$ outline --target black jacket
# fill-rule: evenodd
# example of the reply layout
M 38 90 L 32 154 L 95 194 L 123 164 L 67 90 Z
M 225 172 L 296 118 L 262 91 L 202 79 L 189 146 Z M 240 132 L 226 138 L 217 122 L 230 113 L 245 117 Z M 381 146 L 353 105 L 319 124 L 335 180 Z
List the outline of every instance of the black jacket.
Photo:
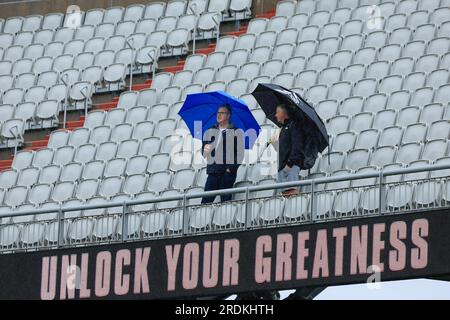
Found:
M 210 153 L 206 158 L 207 162 L 207 174 L 223 174 L 228 169 L 234 174 L 237 172 L 238 168 L 242 163 L 244 156 L 244 140 L 240 129 L 239 132 L 231 122 L 227 129 L 222 132 L 222 137 L 217 147 L 216 142 L 219 137 L 218 125 L 216 124 L 206 131 L 203 138 L 202 149 L 202 154 L 204 151 L 205 144 L 212 144 L 212 149 Z M 227 147 L 227 139 L 231 138 L 235 141 Z M 219 153 L 216 160 L 216 154 L 222 151 L 222 157 Z M 214 131 L 209 132 L 212 128 Z
M 302 138 L 302 129 L 300 123 L 296 121 L 288 120 L 288 122 L 284 124 L 280 132 L 278 143 L 278 171 L 281 171 L 287 164 L 290 168 L 291 166 L 296 165 L 302 168 L 303 158 L 302 147 L 303 149 Z

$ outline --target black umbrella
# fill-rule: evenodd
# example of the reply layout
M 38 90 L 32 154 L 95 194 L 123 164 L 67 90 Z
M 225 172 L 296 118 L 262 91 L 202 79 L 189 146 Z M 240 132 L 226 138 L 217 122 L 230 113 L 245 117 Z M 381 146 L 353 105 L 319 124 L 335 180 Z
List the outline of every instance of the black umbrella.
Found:
M 265 113 L 267 118 L 280 127 L 282 126 L 275 118 L 276 107 L 281 104 L 285 104 L 290 109 L 293 116 L 305 126 L 309 127 L 317 138 L 319 142 L 318 151 L 322 152 L 329 144 L 328 134 L 325 125 L 312 106 L 307 102 L 298 94 L 279 85 L 266 83 L 260 83 L 252 93 Z

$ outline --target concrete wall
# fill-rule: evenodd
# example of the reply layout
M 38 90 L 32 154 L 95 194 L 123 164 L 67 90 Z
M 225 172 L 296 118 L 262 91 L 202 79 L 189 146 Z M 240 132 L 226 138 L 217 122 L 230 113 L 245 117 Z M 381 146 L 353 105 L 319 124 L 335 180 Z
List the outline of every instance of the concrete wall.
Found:
M 65 12 L 67 7 L 72 4 L 76 4 L 84 11 L 94 8 L 106 8 L 112 6 L 125 6 L 136 3 L 141 3 L 146 4 L 152 2 L 158 2 L 158 0 L 76 0 L 20 0 L 16 1 L 12 0 L 0 0 L 0 17 L 5 18 L 13 16 L 24 16 L 34 14 L 39 14 L 43 15 L 52 12 Z M 253 6 L 252 11 L 256 14 L 268 11 L 274 8 L 278 0 L 253 0 Z M 159 0 L 161 1 L 168 2 L 168 0 Z

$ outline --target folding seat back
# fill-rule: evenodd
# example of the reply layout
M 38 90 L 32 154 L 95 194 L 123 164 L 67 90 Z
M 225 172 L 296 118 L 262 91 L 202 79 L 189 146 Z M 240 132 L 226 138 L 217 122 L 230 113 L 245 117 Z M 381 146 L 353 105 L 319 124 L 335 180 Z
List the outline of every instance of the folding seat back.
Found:
M 122 158 L 116 158 L 110 160 L 106 162 L 105 170 L 103 174 L 104 178 L 122 176 L 124 175 L 125 170 L 127 163 L 126 159 Z
M 34 151 L 30 151 L 22 150 L 24 151 L 19 151 L 15 156 L 12 163 L 12 169 L 20 170 L 30 166 L 32 165 L 32 161 L 35 153 Z
M 276 32 L 272 31 L 266 31 L 261 33 L 260 33 L 257 38 L 255 45 L 255 47 L 262 46 L 267 46 L 271 47 L 271 46 L 275 45 L 277 34 Z
M 117 143 L 109 141 L 108 142 L 104 142 L 100 144 L 97 148 L 97 151 L 95 155 L 95 160 L 99 160 L 106 161 L 110 160 L 116 157 L 117 151 Z
M 429 130 L 428 130 L 426 139 L 428 140 L 439 139 L 447 139 L 449 135 L 450 125 L 447 120 L 440 120 L 434 122 L 429 126 Z
M 233 36 L 221 36 L 216 44 L 215 51 L 221 52 L 225 52 L 227 53 L 235 49 L 235 45 L 238 38 L 239 37 Z
M 52 191 L 51 200 L 52 200 L 58 203 L 61 203 L 73 197 L 75 186 L 73 182 L 60 182 L 56 184 L 55 185 Z
M 192 37 L 192 33 L 193 33 L 197 26 L 197 22 L 198 18 L 195 14 L 186 14 L 184 15 L 183 15 L 178 18 L 176 28 L 179 29 L 185 29 L 188 31 L 190 40 Z
M 139 94 L 136 105 L 139 106 L 151 106 L 156 103 L 157 94 L 155 89 L 145 89 L 140 91 L 139 90 Z
M 99 126 L 92 129 L 89 139 L 89 142 L 92 143 L 97 144 L 97 145 L 110 140 L 111 128 L 108 126 L 102 125 L 104 126 Z
M 405 127 L 410 124 L 419 122 L 420 111 L 420 107 L 411 106 L 413 107 L 407 107 L 400 110 L 397 117 L 396 124 Z
M 292 16 L 295 11 L 296 7 L 296 2 L 294 1 L 289 0 L 285 0 L 283 1 L 279 1 L 276 6 L 276 15 L 279 16 Z
M 139 148 L 139 141 L 134 139 L 126 139 L 128 140 L 123 140 L 120 144 L 118 148 L 117 155 L 119 157 L 127 159 L 131 158 L 133 156 L 137 155 Z
M 446 21 L 448 21 L 448 18 L 450 14 L 450 9 L 442 3 L 440 8 L 436 8 L 431 14 L 429 18 L 430 19 L 430 23 L 433 23 L 438 25 Z
M 64 14 L 60 13 L 47 13 L 43 18 L 42 22 L 41 29 L 50 29 L 54 30 L 61 26 L 63 22 L 64 18 Z
M 201 68 L 203 65 L 206 59 L 206 56 L 202 54 L 195 54 L 193 55 L 189 55 L 186 59 L 184 67 L 184 70 L 190 70 L 195 71 Z
M 164 13 L 166 8 L 166 3 L 162 2 L 157 2 L 155 3 L 150 3 L 146 5 L 144 12 L 144 18 L 152 18 L 157 19 L 162 16 L 163 16 Z
M 266 18 L 256 18 L 251 20 L 250 20 L 249 24 L 247 28 L 247 33 L 257 35 L 267 30 L 268 19 Z
M 405 128 L 404 133 L 402 137 L 402 144 L 410 143 L 415 142 L 420 142 L 425 140 L 425 136 L 427 131 L 427 125 L 423 123 L 414 123 L 409 125 Z
M 84 164 L 82 175 L 82 180 L 97 180 L 103 177 L 104 169 L 105 169 L 105 165 L 104 161 L 96 160 L 94 161 L 89 161 Z
M 6 33 L 10 33 L 14 34 L 20 31 L 21 30 L 23 25 L 24 19 L 23 17 L 10 17 L 6 19 L 3 26 L 3 32 Z
M 117 23 L 114 34 L 117 35 L 127 37 L 134 33 L 136 24 L 136 21 L 134 21 L 125 20 Z
M 18 171 L 14 169 L 9 169 L 11 170 L 5 170 L 1 172 L 0 173 L 0 189 L 6 190 L 11 188 L 16 185 L 19 174 L 19 171 Z M 22 172 L 24 170 L 27 168 L 23 168 Z
M 75 148 L 72 146 L 64 146 L 55 150 L 52 162 L 54 164 L 63 166 L 71 162 L 73 159 L 75 152 Z
M 76 188 L 75 195 L 76 198 L 83 201 L 86 201 L 96 196 L 97 194 L 98 188 L 99 188 L 97 180 L 89 179 L 91 180 L 84 180 L 79 183 Z
M 403 144 L 398 150 L 396 158 L 396 162 L 404 164 L 408 164 L 414 161 L 419 159 L 422 148 L 420 144 L 416 142 L 412 143 Z
M 352 149 L 353 149 L 356 138 L 356 134 L 353 132 L 342 132 L 337 135 L 333 141 L 332 148 L 333 151 L 347 152 Z
M 447 154 L 448 147 L 448 143 L 447 139 L 439 139 L 435 140 L 427 141 L 424 146 L 423 152 L 420 158 L 424 160 L 428 160 L 429 162 L 433 162 L 439 158 L 446 156 L 448 153 Z
M 130 139 L 133 131 L 133 127 L 131 124 L 123 123 L 114 127 L 112 130 L 110 139 L 115 142 L 119 143 L 125 140 Z
M 155 129 L 155 124 L 151 121 L 142 121 L 133 126 L 135 127 L 134 128 L 132 138 L 135 139 L 142 140 L 156 134 L 155 133 L 154 131 Z
M 125 122 L 134 125 L 142 120 L 147 118 L 148 108 L 144 106 L 139 106 L 135 107 L 130 108 L 132 109 L 127 110 Z
M 75 162 L 71 162 L 73 163 L 67 163 L 66 165 L 62 166 L 62 170 L 60 170 L 60 172 L 59 181 L 63 181 L 76 182 L 80 180 L 83 169 L 83 164 Z M 50 175 L 56 173 L 56 170 L 52 167 L 49 168 L 54 169 L 50 171 Z
M 32 71 L 33 61 L 30 59 L 21 59 L 14 62 L 11 73 L 16 75 L 16 76 L 24 73 L 28 73 Z
M 14 38 L 14 44 L 20 46 L 22 46 L 24 49 L 24 54 L 29 44 L 30 46 L 33 40 L 33 32 L 29 31 L 23 31 L 18 33 L 17 33 L 15 37 Z
M 160 103 L 167 103 L 165 104 L 171 105 L 179 101 L 180 101 L 181 97 L 182 90 L 180 87 L 176 86 L 172 86 L 165 88 L 161 93 L 160 99 Z
M 444 109 L 442 105 L 438 103 L 434 103 L 436 104 L 431 104 L 427 105 L 422 109 L 419 121 L 424 123 L 431 124 L 432 122 L 444 119 Z

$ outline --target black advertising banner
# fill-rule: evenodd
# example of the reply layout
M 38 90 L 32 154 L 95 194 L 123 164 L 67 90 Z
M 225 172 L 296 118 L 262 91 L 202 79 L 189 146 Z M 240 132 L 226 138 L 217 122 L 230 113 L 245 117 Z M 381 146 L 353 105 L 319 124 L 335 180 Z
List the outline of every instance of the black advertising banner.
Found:
M 324 286 L 354 283 L 364 283 L 376 278 L 382 281 L 446 275 L 450 273 L 450 210 L 435 210 L 398 215 L 380 216 L 304 225 L 274 227 L 255 230 L 126 243 L 0 255 L 0 299 L 153 299 L 216 295 L 266 289 L 288 289 L 306 286 Z

